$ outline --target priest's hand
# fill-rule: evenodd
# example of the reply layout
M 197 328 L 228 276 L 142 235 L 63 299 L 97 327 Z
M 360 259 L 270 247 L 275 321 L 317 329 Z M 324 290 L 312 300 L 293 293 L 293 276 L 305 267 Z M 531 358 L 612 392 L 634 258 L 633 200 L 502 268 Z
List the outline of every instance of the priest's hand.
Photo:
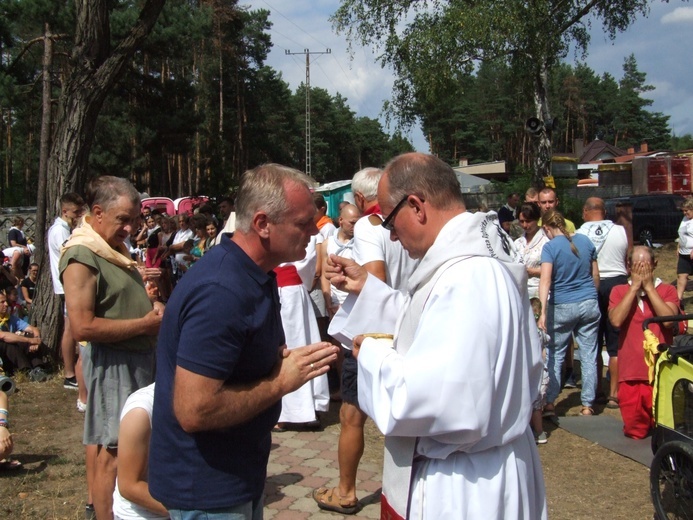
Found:
M 364 335 L 358 335 L 353 338 L 352 343 L 352 349 L 351 353 L 355 360 L 356 358 L 357 360 L 360 349 L 360 348 L 366 336 Z
M 358 295 L 361 291 L 365 283 L 369 273 L 363 267 L 352 260 L 334 255 L 330 255 L 326 260 L 325 275 L 332 285 L 343 291 L 353 293 Z

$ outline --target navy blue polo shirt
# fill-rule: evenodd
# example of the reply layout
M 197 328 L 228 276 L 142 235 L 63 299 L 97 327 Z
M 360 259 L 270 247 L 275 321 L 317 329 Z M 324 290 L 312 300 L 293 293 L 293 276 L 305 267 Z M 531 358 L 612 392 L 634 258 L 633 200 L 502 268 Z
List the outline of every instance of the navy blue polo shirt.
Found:
M 281 400 L 242 425 L 226 429 L 189 434 L 183 431 L 173 413 L 173 385 L 176 365 L 209 378 L 223 380 L 230 385 L 249 383 L 269 376 L 278 361 L 278 348 L 285 343 L 275 276 L 262 271 L 226 234 L 219 245 L 209 250 L 185 275 L 176 287 L 166 307 L 158 339 L 156 385 L 152 422 L 148 479 L 151 495 L 170 509 L 211 509 L 229 507 L 257 499 L 262 495 L 271 444 L 271 430 L 278 420 L 281 408 Z

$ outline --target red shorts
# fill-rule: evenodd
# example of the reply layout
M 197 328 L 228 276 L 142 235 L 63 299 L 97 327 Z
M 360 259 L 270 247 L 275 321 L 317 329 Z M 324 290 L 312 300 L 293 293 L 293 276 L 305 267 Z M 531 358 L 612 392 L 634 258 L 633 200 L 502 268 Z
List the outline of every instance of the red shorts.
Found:
M 619 405 L 624 425 L 623 430 L 625 435 L 632 438 L 641 439 L 647 437 L 654 425 L 652 410 L 652 403 L 653 389 L 652 385 L 645 381 L 628 381 L 619 383 L 618 390 Z

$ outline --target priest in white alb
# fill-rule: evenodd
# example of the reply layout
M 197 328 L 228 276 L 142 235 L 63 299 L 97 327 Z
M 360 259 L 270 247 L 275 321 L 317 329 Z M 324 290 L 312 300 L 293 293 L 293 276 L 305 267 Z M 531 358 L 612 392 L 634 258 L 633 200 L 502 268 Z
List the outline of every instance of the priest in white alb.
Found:
M 538 451 L 529 424 L 533 401 L 538 395 L 542 366 L 538 335 L 527 292 L 525 268 L 515 261 L 515 251 L 509 238 L 500 228 L 496 213 L 466 213 L 458 182 L 451 167 L 433 156 L 413 152 L 396 157 L 388 165 L 378 187 L 378 199 L 392 240 L 399 240 L 412 258 L 422 260 L 408 282 L 408 295 L 401 296 L 352 261 L 332 255 L 326 268 L 332 283 L 351 293 L 339 312 L 346 313 L 341 340 L 345 343 L 352 339 L 359 366 L 359 404 L 386 436 L 381 518 L 441 519 L 544 519 L 547 515 L 544 484 Z M 365 334 L 394 331 L 394 344 Z

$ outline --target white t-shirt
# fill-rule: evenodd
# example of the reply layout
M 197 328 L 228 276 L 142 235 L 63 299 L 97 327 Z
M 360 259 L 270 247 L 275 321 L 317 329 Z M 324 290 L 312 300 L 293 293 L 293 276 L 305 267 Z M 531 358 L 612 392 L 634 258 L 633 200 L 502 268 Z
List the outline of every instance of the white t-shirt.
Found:
M 399 241 L 395 242 L 390 239 L 390 232 L 379 224 L 375 225 L 369 220 L 369 216 L 363 216 L 356 224 L 354 228 L 354 239 L 353 258 L 358 264 L 363 265 L 373 261 L 383 261 L 386 265 L 386 283 L 391 287 L 406 294 L 406 282 L 418 264 L 418 260 L 411 259 Z
M 684 217 L 680 225 L 678 230 L 679 236 L 679 247 L 678 252 L 682 255 L 690 255 L 693 250 L 693 220 Z
M 126 520 L 164 520 L 170 518 L 167 516 L 162 516 L 127 500 L 119 492 L 117 479 L 113 497 L 113 513 L 119 518 Z M 141 408 L 147 412 L 151 424 L 151 420 L 154 395 L 155 385 L 154 383 L 138 390 L 129 396 L 121 412 L 120 420 L 122 421 L 126 414 L 137 408 Z
M 598 269 L 600 278 L 605 279 L 623 275 L 627 277 L 626 257 L 628 246 L 628 241 L 626 231 L 623 226 L 615 224 L 609 220 L 585 222 L 577 231 L 577 233 L 583 234 L 591 240 L 596 248 Z
M 325 240 L 326 256 L 333 255 L 333 254 L 344 258 L 353 259 L 353 248 L 354 240 L 353 238 L 344 243 L 339 240 L 337 232 Z M 337 288 L 330 283 L 332 303 L 334 305 L 341 305 L 347 297 L 348 293 Z
M 193 230 L 189 228 L 185 230 L 178 230 L 175 235 L 172 244 L 173 245 L 184 242 L 188 240 L 193 239 L 194 235 Z M 177 264 L 186 262 L 185 258 L 186 254 L 182 252 L 175 255 L 175 260 Z
M 55 294 L 64 294 L 64 290 L 59 275 L 59 263 L 61 255 L 61 249 L 63 244 L 69 239 L 71 232 L 69 225 L 62 218 L 57 217 L 49 229 L 47 237 L 47 242 L 53 287 Z
M 306 254 L 303 259 L 295 262 L 285 263 L 280 264 L 280 266 L 290 265 L 294 265 L 298 274 L 302 281 L 306 291 L 310 292 L 316 272 L 317 262 L 317 246 L 323 243 L 323 238 L 319 233 L 310 237 L 310 240 L 306 248 Z
M 325 240 L 326 239 L 335 233 L 337 228 L 336 228 L 334 224 L 330 222 L 328 222 L 319 229 L 320 236 L 321 234 Z

